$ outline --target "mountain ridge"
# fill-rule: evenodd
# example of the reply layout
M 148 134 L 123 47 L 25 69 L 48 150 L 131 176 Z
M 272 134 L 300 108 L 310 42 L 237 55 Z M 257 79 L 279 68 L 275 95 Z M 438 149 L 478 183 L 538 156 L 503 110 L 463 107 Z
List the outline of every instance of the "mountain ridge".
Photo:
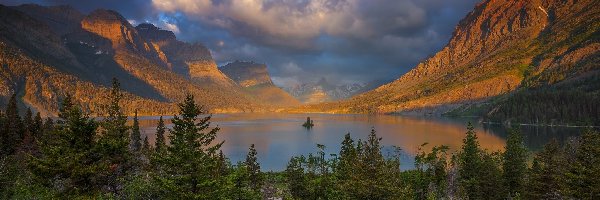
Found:
M 244 89 L 247 93 L 252 95 L 261 101 L 268 102 L 274 105 L 283 106 L 295 106 L 301 104 L 298 100 L 288 93 L 274 84 L 267 69 L 267 65 L 253 62 L 235 61 L 236 62 L 229 63 L 224 66 L 220 67 L 220 70 Z

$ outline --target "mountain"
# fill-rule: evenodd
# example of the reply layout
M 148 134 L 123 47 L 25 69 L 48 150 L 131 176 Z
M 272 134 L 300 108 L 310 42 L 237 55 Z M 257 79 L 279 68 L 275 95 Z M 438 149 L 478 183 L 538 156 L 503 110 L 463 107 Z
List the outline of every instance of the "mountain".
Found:
M 328 102 L 339 100 L 347 99 L 351 97 L 365 92 L 373 89 L 379 86 L 383 85 L 382 81 L 373 81 L 366 83 L 356 83 L 337 85 L 328 82 L 325 78 L 321 78 L 318 82 L 311 82 L 299 84 L 285 89 L 287 91 L 293 96 L 300 100 L 301 102 L 309 104 Z
M 285 91 L 273 84 L 265 64 L 261 64 L 252 62 L 235 61 L 219 68 L 221 71 L 233 80 L 244 89 L 247 93 L 264 102 L 268 102 L 270 104 L 281 106 L 291 106 L 298 105 L 300 102 Z
M 202 83 L 215 83 L 215 84 L 227 87 L 232 87 L 236 84 L 221 72 L 212 58 L 209 49 L 200 43 L 195 43 L 191 44 L 177 40 L 173 32 L 166 30 L 162 30 L 152 24 L 144 23 L 136 26 L 136 29 L 141 36 L 149 41 L 154 48 L 159 52 L 161 61 L 165 63 L 169 69 L 190 79 Z
M 593 78 L 599 76 L 600 62 L 599 50 L 600 2 L 592 0 L 517 0 L 513 1 L 495 0 L 486 0 L 475 7 L 457 26 L 448 44 L 433 56 L 418 64 L 414 69 L 392 82 L 346 101 L 303 107 L 298 110 L 308 111 L 354 113 L 385 113 L 442 114 L 457 109 L 470 110 L 466 107 L 487 105 L 482 114 L 491 115 L 503 106 L 504 102 L 514 94 L 547 88 L 553 90 L 560 85 L 579 85 L 586 90 L 582 93 L 597 97 L 599 88 Z M 594 114 L 597 105 L 579 105 Z
M 195 95 L 196 99 L 213 112 L 239 112 L 267 110 L 271 106 L 249 94 L 240 86 L 219 71 L 208 50 L 202 44 L 191 44 L 178 41 L 172 33 L 161 30 L 149 24 L 144 24 L 134 27 L 123 17 L 115 11 L 99 9 L 85 15 L 67 6 L 46 7 L 35 5 L 25 5 L 14 7 L 0 6 L 0 42 L 1 50 L 0 57 L 1 71 L 0 105 L 6 105 L 7 100 L 13 93 L 17 93 L 21 103 L 50 115 L 56 112 L 60 98 L 70 92 L 81 105 L 95 113 L 100 113 L 101 109 L 97 105 L 101 103 L 113 76 L 119 79 L 126 94 L 125 109 L 129 114 L 137 109 L 146 114 L 171 114 L 175 110 L 174 103 L 183 99 L 187 93 Z

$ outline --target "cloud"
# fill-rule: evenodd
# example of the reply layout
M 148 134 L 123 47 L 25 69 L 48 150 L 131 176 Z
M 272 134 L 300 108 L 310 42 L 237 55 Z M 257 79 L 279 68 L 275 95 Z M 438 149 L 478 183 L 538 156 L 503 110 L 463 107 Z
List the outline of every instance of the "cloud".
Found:
M 194 20 L 228 30 L 233 34 L 246 37 L 264 44 L 284 46 L 301 49 L 310 49 L 318 37 L 323 34 L 334 36 L 367 39 L 389 35 L 401 35 L 410 34 L 423 28 L 427 20 L 426 11 L 410 0 L 259 0 L 223 0 L 219 1 L 203 0 L 198 1 L 188 0 L 152 0 L 152 4 L 157 10 L 171 13 L 182 12 Z
M 177 25 L 172 23 L 170 23 L 166 21 L 162 21 L 160 25 L 159 23 L 159 27 L 160 27 L 173 32 L 176 34 L 180 33 L 180 31 Z

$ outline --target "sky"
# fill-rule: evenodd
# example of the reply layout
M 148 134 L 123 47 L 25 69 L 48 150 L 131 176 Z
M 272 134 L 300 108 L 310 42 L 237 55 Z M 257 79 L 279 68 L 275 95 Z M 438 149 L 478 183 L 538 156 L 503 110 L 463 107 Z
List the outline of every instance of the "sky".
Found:
M 4 5 L 16 5 L 24 3 L 35 3 L 43 5 L 70 5 L 86 14 L 98 8 L 117 10 L 134 25 L 146 22 L 152 23 L 163 29 L 172 30 L 181 41 L 203 43 L 211 50 L 213 57 L 220 66 L 236 60 L 253 61 L 266 64 L 274 82 L 281 87 L 290 87 L 297 84 L 315 81 L 323 77 L 335 84 L 343 84 L 396 79 L 414 67 L 421 61 L 434 54 L 448 43 L 456 24 L 473 9 L 478 0 L 103 0 L 99 1 L 75 0 L 0 0 Z

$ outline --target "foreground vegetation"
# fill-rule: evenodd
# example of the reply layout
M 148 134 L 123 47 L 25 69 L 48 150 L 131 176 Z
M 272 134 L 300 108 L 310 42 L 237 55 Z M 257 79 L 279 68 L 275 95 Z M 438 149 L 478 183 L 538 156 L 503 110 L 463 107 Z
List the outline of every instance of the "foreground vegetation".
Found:
M 0 198 L 7 199 L 238 199 L 260 199 L 274 197 L 289 199 L 550 199 L 600 199 L 600 134 L 590 129 L 577 138 L 568 141 L 561 147 L 557 141 L 551 142 L 529 162 L 530 154 L 524 146 L 521 134 L 517 129 L 511 129 L 504 152 L 488 152 L 480 147 L 472 125 L 468 125 L 462 148 L 453 154 L 446 146 L 427 147 L 425 143 L 415 158 L 415 170 L 400 171 L 400 150 L 384 154 L 375 130 L 364 140 L 355 140 L 349 134 L 344 137 L 340 153 L 326 155 L 326 146 L 318 145 L 319 151 L 313 154 L 291 158 L 284 172 L 261 172 L 254 146 L 250 146 L 246 160 L 232 165 L 220 150 L 222 144 L 215 141 L 219 128 L 210 128 L 211 116 L 189 95 L 179 105 L 180 112 L 172 119 L 173 127 L 167 130 L 161 117 L 158 125 L 156 143 L 151 145 L 146 138 L 142 139 L 136 115 L 132 126 L 126 126 L 127 119 L 120 106 L 122 96 L 118 81 L 114 81 L 110 102 L 103 105 L 105 116 L 101 121 L 94 120 L 67 96 L 63 100 L 58 120 L 42 119 L 38 113 L 35 117 L 29 109 L 24 117 L 19 116 L 15 95 L 0 118 L 1 153 L 0 164 Z

